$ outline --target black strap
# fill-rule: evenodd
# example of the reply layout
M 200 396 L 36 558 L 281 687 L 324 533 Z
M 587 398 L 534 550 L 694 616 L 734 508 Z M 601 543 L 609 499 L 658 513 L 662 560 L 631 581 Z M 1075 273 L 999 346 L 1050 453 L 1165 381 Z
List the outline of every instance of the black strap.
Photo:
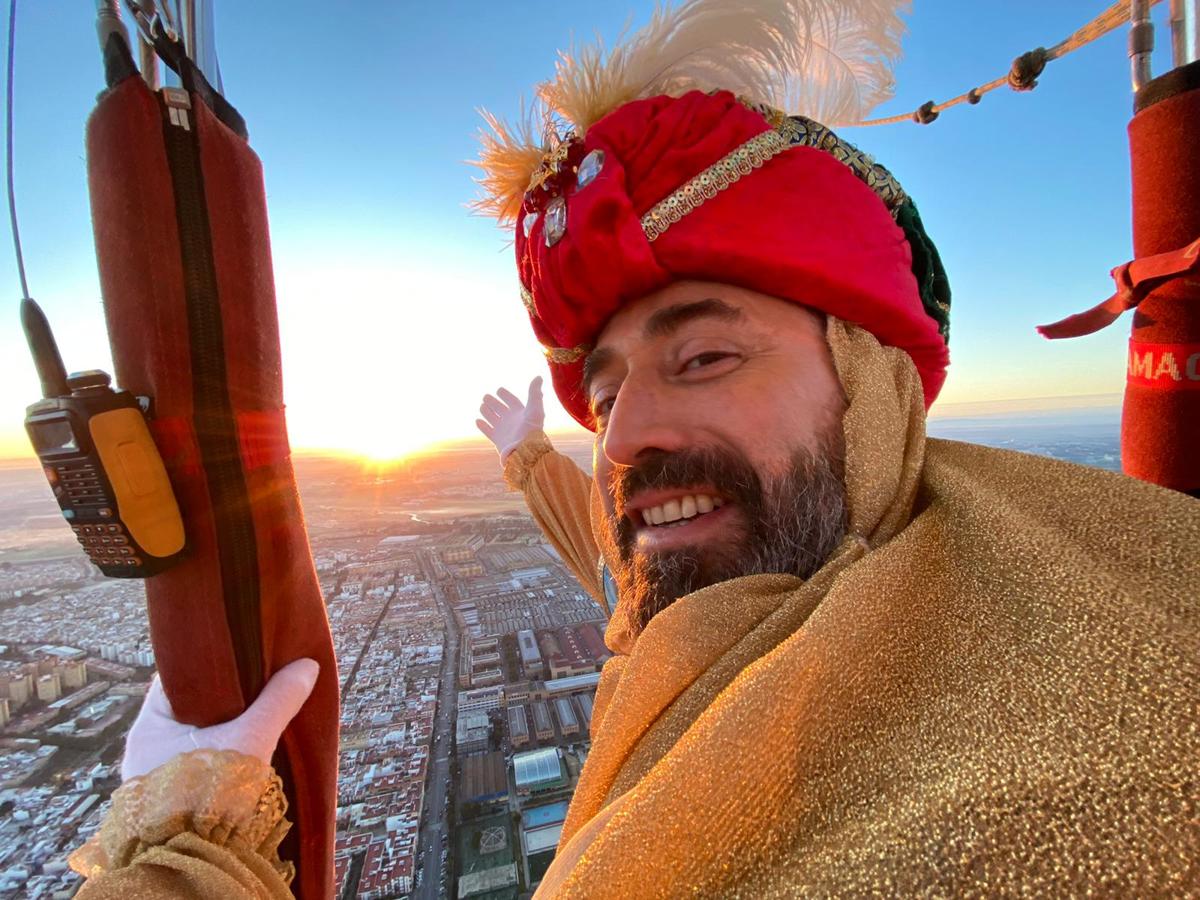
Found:
M 129 77 L 139 74 L 128 43 L 122 38 L 120 34 L 115 32 L 109 34 L 102 52 L 107 88 L 112 89 Z
M 243 139 L 248 140 L 247 126 L 243 117 L 208 81 L 201 70 L 187 54 L 181 41 L 167 37 L 160 20 L 156 19 L 152 29 L 152 35 L 154 49 L 163 62 L 179 75 L 184 89 L 204 102 L 223 124 Z
M 1178 67 L 1144 85 L 1135 95 L 1134 112 L 1139 112 L 1162 101 L 1183 93 L 1200 88 L 1200 60 Z

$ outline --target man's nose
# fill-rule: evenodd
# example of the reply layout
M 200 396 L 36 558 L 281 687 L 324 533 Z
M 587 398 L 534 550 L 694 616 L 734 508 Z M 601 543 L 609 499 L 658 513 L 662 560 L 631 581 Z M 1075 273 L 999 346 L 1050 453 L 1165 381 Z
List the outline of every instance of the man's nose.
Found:
M 687 446 L 687 426 L 684 418 L 685 412 L 677 403 L 671 404 L 663 391 L 650 384 L 630 383 L 632 379 L 627 379 L 616 399 L 609 415 L 602 442 L 604 454 L 612 465 L 632 466 L 641 461 L 647 454 L 677 451 Z

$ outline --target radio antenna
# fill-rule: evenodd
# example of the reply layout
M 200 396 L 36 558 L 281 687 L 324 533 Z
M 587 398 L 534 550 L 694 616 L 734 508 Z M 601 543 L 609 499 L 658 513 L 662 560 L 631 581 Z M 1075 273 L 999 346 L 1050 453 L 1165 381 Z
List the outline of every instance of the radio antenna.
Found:
M 7 49 L 6 111 L 6 154 L 7 190 L 11 227 L 23 299 L 29 299 L 29 295 L 16 209 L 14 183 L 13 117 L 15 34 L 15 25 L 17 0 L 10 0 Z
M 22 325 L 41 383 L 43 396 L 47 398 L 63 396 L 70 394 L 65 367 L 46 316 L 36 302 L 30 298 L 26 297 L 21 300 L 20 311 Z

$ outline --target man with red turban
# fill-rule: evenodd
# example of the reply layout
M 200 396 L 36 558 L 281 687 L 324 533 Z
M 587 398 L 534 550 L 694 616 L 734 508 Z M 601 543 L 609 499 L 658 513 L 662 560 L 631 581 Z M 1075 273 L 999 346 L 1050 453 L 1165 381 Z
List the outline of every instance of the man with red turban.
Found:
M 1200 504 L 1120 475 L 1021 454 L 925 438 L 925 414 L 946 378 L 949 298 L 945 273 L 913 203 L 887 170 L 816 122 L 755 102 L 758 65 L 735 91 L 694 89 L 729 59 L 698 61 L 682 31 L 719 4 L 689 3 L 604 59 L 598 49 L 563 58 L 557 79 L 538 88 L 552 123 L 566 123 L 539 148 L 495 121 L 484 147 L 484 209 L 513 225 L 520 293 L 564 408 L 596 435 L 593 480 L 556 452 L 530 419 L 501 442 L 496 431 L 524 415 L 516 397 L 485 398 L 480 427 L 498 442 L 510 484 L 524 491 L 533 515 L 594 596 L 606 563 L 620 591 L 605 640 L 613 652 L 595 695 L 591 749 L 540 897 L 1039 893 L 1171 894 L 1199 884 L 1195 709 L 1200 690 L 1200 604 L 1196 591 Z M 704 77 L 677 72 L 676 58 Z

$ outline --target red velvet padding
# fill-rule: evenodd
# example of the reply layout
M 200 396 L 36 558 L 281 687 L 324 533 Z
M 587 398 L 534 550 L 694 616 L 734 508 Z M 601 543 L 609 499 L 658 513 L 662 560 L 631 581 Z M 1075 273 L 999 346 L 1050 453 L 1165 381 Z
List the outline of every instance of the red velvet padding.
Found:
M 1183 248 L 1200 237 L 1200 90 L 1195 89 L 1161 101 L 1137 113 L 1129 125 L 1132 167 L 1134 251 L 1141 258 Z M 1146 350 L 1131 356 L 1122 423 L 1122 461 L 1125 472 L 1135 477 L 1184 492 L 1200 489 L 1200 391 L 1192 389 L 1186 370 L 1189 353 L 1182 357 L 1181 379 L 1149 378 L 1134 363 L 1144 364 Z M 1200 344 L 1200 279 L 1185 275 L 1154 289 L 1136 308 L 1133 323 L 1131 352 L 1138 347 Z
M 166 159 L 158 100 L 135 76 L 102 97 L 89 122 L 87 136 L 89 179 L 102 291 L 118 383 L 126 389 L 155 397 L 156 417 L 153 427 L 183 513 L 188 543 L 187 557 L 175 567 L 146 581 L 151 636 L 165 691 L 181 720 L 204 726 L 229 719 L 245 708 L 222 597 L 221 576 L 212 512 L 193 419 L 191 365 L 184 286 L 172 183 Z M 298 840 L 296 894 L 304 900 L 326 900 L 331 896 L 338 736 L 338 682 L 328 622 L 310 554 L 289 454 L 283 413 L 279 342 L 261 165 L 250 148 L 193 98 L 192 127 L 198 129 L 225 343 L 225 361 L 245 481 L 251 501 L 260 583 L 262 650 L 267 676 L 295 658 L 312 657 L 322 670 L 313 694 L 282 738 L 291 776 L 290 813 Z

